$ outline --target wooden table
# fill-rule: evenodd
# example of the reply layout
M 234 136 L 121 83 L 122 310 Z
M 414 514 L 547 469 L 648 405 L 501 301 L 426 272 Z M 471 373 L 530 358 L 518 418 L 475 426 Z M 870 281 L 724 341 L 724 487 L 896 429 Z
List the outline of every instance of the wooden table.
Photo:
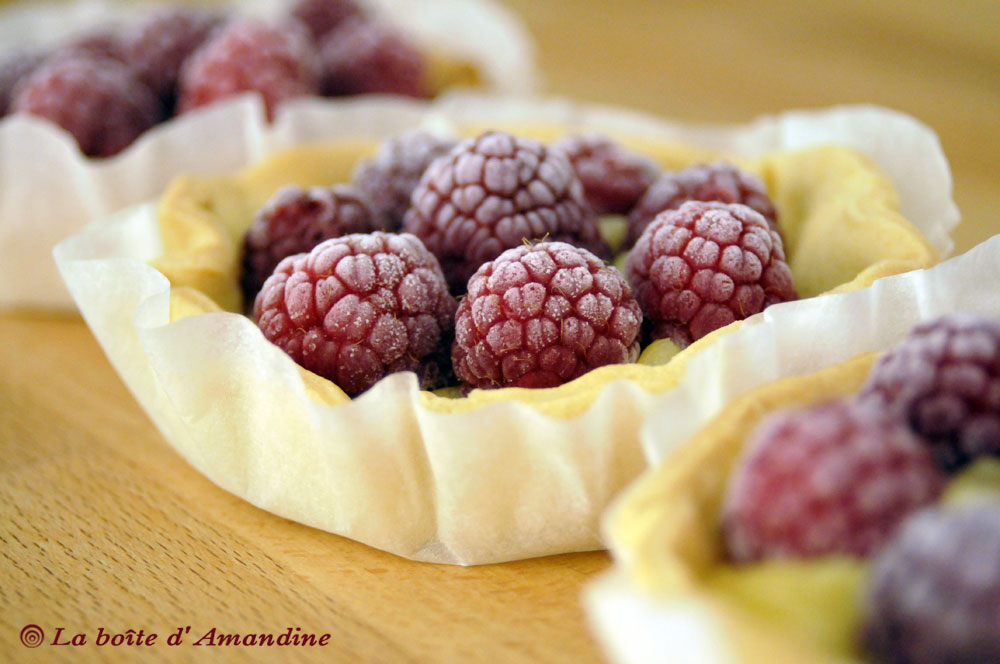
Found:
M 226 647 L 191 650 L 188 644 L 209 631 L 282 633 L 289 627 L 331 636 L 324 647 L 281 649 L 281 658 L 341 661 L 479 661 L 584 662 L 602 659 L 587 630 L 578 597 L 583 583 L 610 564 L 604 553 L 575 554 L 471 569 L 417 564 L 271 516 L 217 489 L 170 450 L 122 385 L 80 319 L 19 312 L 0 316 L 0 545 L 0 661 L 84 661 L 115 659 L 185 660 L 193 656 L 271 660 L 275 651 Z M 960 252 L 1000 230 L 995 217 L 1000 205 L 1000 3 L 826 1 L 781 4 L 571 0 L 507 0 L 506 4 L 522 14 L 534 34 L 550 91 L 583 99 L 631 106 L 685 120 L 741 123 L 760 113 L 849 102 L 875 102 L 908 112 L 935 128 L 953 165 L 958 203 L 966 218 L 955 234 Z M 95 647 L 101 628 L 117 634 L 129 629 L 160 635 L 151 647 Z M 20 644 L 21 629 L 30 623 L 45 629 L 45 646 L 31 651 Z M 48 646 L 61 626 L 61 641 L 85 633 L 88 646 Z M 169 635 L 188 626 L 182 647 L 165 645 Z

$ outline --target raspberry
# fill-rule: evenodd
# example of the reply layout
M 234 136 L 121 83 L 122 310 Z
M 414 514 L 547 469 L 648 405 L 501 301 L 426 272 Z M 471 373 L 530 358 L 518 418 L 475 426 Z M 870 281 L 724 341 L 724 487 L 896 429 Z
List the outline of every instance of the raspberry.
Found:
M 676 209 L 689 200 L 703 201 L 716 201 L 729 204 L 738 203 L 746 205 L 763 215 L 772 230 L 778 231 L 776 210 L 762 181 L 754 175 L 743 171 L 725 162 L 695 165 L 679 172 L 665 173 L 649 186 L 630 214 L 627 243 L 630 247 L 637 241 L 648 224 L 661 212 L 668 209 Z
M 470 280 L 468 295 L 461 301 L 456 318 L 456 338 L 452 352 L 456 375 L 471 386 L 483 388 L 510 386 L 525 387 L 554 387 L 569 381 L 595 368 L 609 364 L 633 362 L 638 358 L 641 313 L 622 274 L 586 250 L 561 242 L 545 242 L 531 246 L 522 246 L 504 251 L 498 258 L 483 265 Z
M 719 328 L 757 313 L 771 304 L 797 298 L 778 233 L 769 229 L 763 217 L 747 206 L 691 201 L 677 209 L 663 211 L 647 228 L 627 257 L 626 272 L 645 315 L 658 330 L 661 337 L 668 336 L 683 347 Z
M 877 661 L 892 664 L 938 664 L 943 662 L 973 664 L 1000 662 L 1000 515 L 1000 504 L 985 503 L 953 510 L 927 508 L 909 518 L 872 564 L 864 632 L 865 645 Z
M 915 509 L 938 498 L 946 480 L 928 452 L 902 424 L 852 403 L 840 401 L 818 405 L 806 410 L 779 412 L 764 420 L 748 442 L 746 458 L 732 477 L 723 512 L 723 538 L 730 557 L 738 563 L 773 557 L 808 557 L 839 553 L 866 556 L 882 545 L 896 525 Z
M 12 101 L 17 85 L 41 65 L 47 58 L 49 54 L 44 51 L 32 49 L 19 49 L 8 53 L 0 64 L 0 117 L 6 114 Z
M 441 262 L 450 285 L 457 291 L 464 290 L 467 280 L 481 265 L 526 240 L 550 239 L 581 246 L 603 257 L 609 253 L 600 236 L 595 215 L 583 196 L 582 185 L 562 151 L 549 149 L 540 142 L 516 137 L 500 132 L 488 132 L 478 137 L 464 141 L 447 156 L 435 160 L 425 172 L 413 193 L 411 207 L 405 215 L 403 229 L 420 237 Z
M 89 156 L 108 157 L 120 152 L 159 119 L 159 109 L 155 99 L 148 89 L 134 78 L 128 68 L 116 60 L 77 54 L 54 57 L 39 67 L 18 86 L 11 108 L 12 112 L 24 112 L 45 118 L 59 125 L 75 137 L 83 153 Z
M 330 96 L 379 93 L 419 97 L 430 97 L 425 75 L 427 66 L 423 53 L 403 35 L 396 30 L 379 21 L 356 17 L 346 20 L 338 27 L 326 35 L 320 43 L 320 51 L 323 73 L 323 94 Z
M 605 137 L 597 135 L 569 136 L 556 142 L 552 146 L 565 151 L 583 185 L 585 196 L 598 214 L 627 214 L 657 177 L 659 169 L 651 160 L 625 150 Z
M 411 196 L 423 173 L 433 160 L 448 153 L 456 144 L 455 140 L 440 138 L 424 131 L 410 131 L 384 142 L 373 159 L 361 163 L 354 173 L 353 184 L 371 200 L 374 207 L 390 219 L 393 228 L 399 228 L 410 203 Z
M 377 229 L 374 216 L 367 201 L 352 187 L 342 185 L 329 188 L 316 187 L 306 190 L 293 186 L 287 186 L 278 191 L 258 213 L 254 223 L 244 236 L 242 286 L 246 302 L 251 302 L 281 260 L 293 254 L 307 252 L 324 240 L 354 233 L 366 233 Z
M 309 30 L 314 40 L 318 42 L 324 36 L 348 18 L 362 15 L 361 10 L 353 0 L 301 0 L 292 9 L 291 14 L 305 25 Z
M 104 57 L 124 62 L 123 46 L 119 35 L 116 30 L 110 27 L 96 29 L 76 36 L 58 50 L 59 55 Z
M 1000 456 L 1000 323 L 969 314 L 954 314 L 917 326 L 898 347 L 880 358 L 862 389 L 859 398 L 908 422 L 913 431 L 926 441 L 937 459 L 945 468 L 955 469 L 982 455 Z
M 173 8 L 163 7 L 146 15 L 142 20 L 128 27 L 121 39 L 124 60 L 144 83 L 165 103 L 172 104 L 181 67 L 187 57 L 199 47 L 219 21 L 218 17 L 207 12 L 191 8 Z
M 254 304 L 254 314 L 265 337 L 286 351 L 298 364 L 333 381 L 349 394 L 360 393 L 391 372 L 421 369 L 422 359 L 432 360 L 442 341 L 452 330 L 456 302 L 449 293 L 437 261 L 413 235 L 377 233 L 357 234 L 326 240 L 307 253 L 285 258 L 265 283 Z
M 183 113 L 242 92 L 255 91 L 261 94 L 266 107 L 268 120 L 272 120 L 278 106 L 284 101 L 298 96 L 316 93 L 318 89 L 318 57 L 306 31 L 298 22 L 289 21 L 281 24 L 266 24 L 254 19 L 244 19 L 229 24 L 209 38 L 183 65 L 180 72 L 178 99 L 179 112 Z

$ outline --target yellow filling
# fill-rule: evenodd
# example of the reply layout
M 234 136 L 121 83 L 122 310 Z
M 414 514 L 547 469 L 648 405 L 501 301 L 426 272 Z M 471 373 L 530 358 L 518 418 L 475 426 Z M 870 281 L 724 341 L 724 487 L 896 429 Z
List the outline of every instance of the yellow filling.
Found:
M 800 296 L 808 297 L 827 292 L 863 288 L 879 277 L 935 264 L 939 256 L 917 230 L 899 213 L 897 196 L 889 180 L 863 155 L 845 147 L 828 145 L 799 151 L 775 152 L 754 160 L 729 159 L 762 177 L 779 210 L 789 262 Z M 188 287 L 208 296 L 201 311 L 184 306 L 185 316 L 210 311 L 209 300 L 219 309 L 236 312 L 244 310 L 238 283 L 242 235 L 252 222 L 255 213 L 281 186 L 291 184 L 306 186 L 349 182 L 355 165 L 375 152 L 377 141 L 360 139 L 301 147 L 278 155 L 233 176 L 178 176 L 161 199 L 158 215 L 165 253 L 151 262 L 176 287 Z M 520 388 L 473 391 L 467 398 L 454 398 L 454 394 L 421 393 L 423 406 L 442 413 L 466 412 L 495 401 L 519 400 L 552 417 L 573 417 L 585 411 L 610 381 L 627 378 L 653 394 L 673 387 L 680 381 L 688 358 L 740 325 L 736 322 L 704 338 L 683 351 L 645 354 L 642 363 L 602 367 L 558 388 L 531 390 Z M 656 159 L 664 169 L 680 169 L 690 164 L 728 157 L 681 145 L 656 144 L 632 137 L 616 137 L 623 145 Z M 513 133 L 549 140 L 566 133 L 557 127 L 515 128 Z M 331 383 L 323 389 L 311 392 L 327 404 L 346 403 L 350 398 Z M 466 127 L 465 134 L 474 135 L 487 127 Z M 614 220 L 604 224 L 614 231 Z

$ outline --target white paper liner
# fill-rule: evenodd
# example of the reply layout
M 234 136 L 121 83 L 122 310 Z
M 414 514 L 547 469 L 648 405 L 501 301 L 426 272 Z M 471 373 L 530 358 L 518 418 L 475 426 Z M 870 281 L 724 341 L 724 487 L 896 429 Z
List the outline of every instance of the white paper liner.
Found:
M 92 221 L 159 195 L 172 178 L 180 173 L 223 173 L 237 170 L 280 148 L 338 133 L 328 121 L 341 118 L 337 113 L 308 133 L 298 129 L 300 111 L 283 106 L 275 125 L 267 126 L 261 103 L 252 94 L 169 120 L 148 131 L 120 155 L 107 160 L 91 160 L 80 153 L 73 138 L 61 128 L 36 118 L 14 115 L 0 119 L 0 275 L 0 309 L 16 307 L 69 308 L 73 304 L 50 258 L 52 246 Z M 520 20 L 493 0 L 369 0 L 365 4 L 423 42 L 474 62 L 490 88 L 512 94 L 533 91 L 538 85 L 533 44 Z M 65 36 L 112 22 L 122 23 L 161 3 L 117 2 L 113 0 L 93 0 L 81 2 L 27 3 L 0 11 L 0 57 L 12 46 L 55 43 Z M 292 5 L 286 0 L 231 1 L 210 6 L 238 13 L 276 14 Z M 306 100 L 307 108 L 330 108 L 346 102 L 339 100 Z
M 415 560 L 476 565 L 602 547 L 598 519 L 612 498 L 646 467 L 638 441 L 639 428 L 670 394 L 650 395 L 628 381 L 611 382 L 587 411 L 574 419 L 552 419 L 519 402 L 496 403 L 459 416 L 426 411 L 412 374 L 391 375 L 348 404 L 334 407 L 312 403 L 291 359 L 264 339 L 250 320 L 231 313 L 207 314 L 169 323 L 169 284 L 164 276 L 145 263 L 162 252 L 152 205 L 143 205 L 92 225 L 56 248 L 56 260 L 75 301 L 115 367 L 166 438 L 190 463 L 225 489 L 269 511 Z M 602 107 L 577 106 L 561 101 L 506 100 L 454 95 L 427 106 L 372 100 L 330 105 L 315 101 L 296 105 L 269 137 L 268 149 L 315 137 L 391 135 L 409 127 L 492 123 L 531 125 L 555 123 L 571 131 L 599 130 L 613 136 L 639 133 L 682 141 L 689 138 L 683 127 Z M 948 169 L 933 133 L 908 118 L 866 107 L 793 114 L 757 122 L 742 132 L 721 128 L 716 135 L 700 129 L 690 137 L 714 136 L 722 150 L 721 135 L 759 152 L 782 149 L 789 131 L 760 131 L 759 127 L 813 122 L 817 143 L 827 142 L 856 116 L 863 127 L 872 115 L 880 116 L 886 130 L 909 134 L 907 157 L 937 162 L 946 177 Z M 923 222 L 932 233 L 945 236 L 956 220 L 948 177 L 923 182 L 939 218 Z M 871 155 L 892 174 L 895 157 L 887 151 Z M 807 144 L 799 133 L 795 145 Z
M 1000 319 L 1000 249 L 1000 234 L 961 255 L 928 269 L 882 278 L 867 289 L 798 302 L 795 307 L 774 306 L 689 361 L 684 380 L 660 401 L 642 428 L 642 445 L 652 468 L 670 461 L 670 455 L 718 414 L 725 404 L 750 389 L 781 378 L 810 373 L 841 363 L 860 353 L 889 350 L 903 340 L 915 325 L 951 312 L 968 311 Z M 714 614 L 680 611 L 676 607 L 698 604 L 695 597 L 654 597 L 629 584 L 626 575 L 634 560 L 628 547 L 609 535 L 615 530 L 607 527 L 609 543 L 618 567 L 592 584 L 585 597 L 594 628 L 614 661 L 626 664 L 691 661 L 661 647 L 665 644 L 655 634 L 672 634 L 682 627 L 725 650 L 730 645 Z M 623 616 L 653 633 L 638 637 Z M 613 507 L 605 521 L 627 518 Z M 636 485 L 652 480 L 650 471 L 636 481 Z M 705 661 L 742 661 L 737 658 Z

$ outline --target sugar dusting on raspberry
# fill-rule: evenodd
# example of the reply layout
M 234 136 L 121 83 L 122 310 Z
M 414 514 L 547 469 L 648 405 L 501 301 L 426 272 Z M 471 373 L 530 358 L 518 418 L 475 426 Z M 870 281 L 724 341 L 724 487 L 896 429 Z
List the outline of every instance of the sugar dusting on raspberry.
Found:
M 767 192 L 765 185 L 757 176 L 726 162 L 716 162 L 709 164 L 697 164 L 680 171 L 664 173 L 649 186 L 630 214 L 627 242 L 629 246 L 634 244 L 648 225 L 657 215 L 665 210 L 678 208 L 687 201 L 713 201 L 730 204 L 740 203 L 754 209 L 763 216 L 772 230 L 779 231 L 777 223 L 777 211 Z
M 470 386 L 482 388 L 510 386 L 525 387 L 554 387 L 574 379 L 596 367 L 634 361 L 638 357 L 641 314 L 628 285 L 620 273 L 586 250 L 557 241 L 507 250 L 494 260 L 483 265 L 469 281 L 469 292 L 460 304 L 456 319 L 456 337 L 452 353 L 456 374 Z
M 775 303 L 797 299 L 780 236 L 768 227 L 762 216 L 747 206 L 699 202 L 687 202 L 678 209 L 664 211 L 650 224 L 628 256 L 626 273 L 646 316 L 662 338 L 667 336 L 683 347 L 728 323 L 746 318 Z
M 256 215 L 255 221 L 244 236 L 243 261 L 241 279 L 245 300 L 251 303 L 259 290 L 281 260 L 293 254 L 307 252 L 324 240 L 354 233 L 367 233 L 379 227 L 366 199 L 352 187 L 343 184 L 332 187 L 316 187 L 305 189 L 294 186 L 286 186 L 279 190 Z
M 861 391 L 859 399 L 906 421 L 927 444 L 945 468 L 955 469 L 982 455 L 1000 456 L 1000 322 L 972 314 L 957 313 L 918 325 L 901 344 L 881 357 Z
M 1000 661 L 1000 504 L 993 501 L 954 509 L 926 509 L 910 518 L 872 563 L 863 632 L 866 648 L 875 661 L 896 664 L 984 663 Z
M 183 113 L 243 92 L 256 91 L 262 95 L 270 121 L 282 102 L 303 95 L 314 94 L 318 91 L 319 67 L 315 49 L 304 27 L 296 21 L 270 24 L 257 19 L 247 18 L 232 21 L 206 41 L 184 64 L 180 74 L 178 98 L 178 112 Z
M 497 257 L 506 249 L 546 238 L 583 247 L 603 257 L 609 253 L 600 236 L 594 212 L 584 198 L 582 186 L 563 151 L 549 149 L 542 143 L 501 132 L 487 132 L 476 138 L 464 141 L 445 157 L 435 160 L 425 172 L 413 193 L 411 207 L 404 218 L 404 230 L 417 235 L 438 258 L 453 289 L 463 291 L 468 279 L 481 265 Z
M 353 184 L 368 197 L 375 209 L 389 218 L 392 230 L 401 227 L 405 213 L 409 207 L 411 196 L 423 173 L 433 160 L 450 152 L 455 147 L 457 140 L 439 137 L 426 131 L 414 130 L 396 136 L 382 143 L 374 157 L 359 164 L 353 176 Z
M 847 402 L 833 402 L 802 410 L 775 413 L 762 423 L 747 444 L 747 454 L 731 480 L 723 512 L 723 538 L 727 552 L 733 561 L 744 562 L 777 557 L 808 557 L 839 553 L 866 556 L 879 548 L 903 519 L 916 509 L 938 499 L 946 479 L 929 454 L 904 425 Z
M 140 134 L 158 121 L 160 112 L 158 104 L 149 89 L 134 78 L 130 70 L 117 60 L 78 53 L 55 56 L 39 66 L 18 85 L 10 111 L 28 113 L 50 120 L 73 135 L 85 155 L 97 157 L 108 157 L 117 154 L 133 142 Z
M 255 300 L 254 315 L 265 337 L 283 349 L 301 366 L 333 381 L 351 396 L 363 392 L 388 373 L 420 370 L 423 361 L 431 361 L 452 328 L 456 302 L 449 293 L 437 261 L 412 234 L 354 234 L 324 241 L 307 253 L 285 258 L 266 282 Z
M 598 214 L 628 214 L 659 174 L 659 169 L 652 160 L 629 151 L 603 135 L 589 134 L 568 136 L 553 143 L 553 147 L 566 153 L 583 185 L 586 198 Z

